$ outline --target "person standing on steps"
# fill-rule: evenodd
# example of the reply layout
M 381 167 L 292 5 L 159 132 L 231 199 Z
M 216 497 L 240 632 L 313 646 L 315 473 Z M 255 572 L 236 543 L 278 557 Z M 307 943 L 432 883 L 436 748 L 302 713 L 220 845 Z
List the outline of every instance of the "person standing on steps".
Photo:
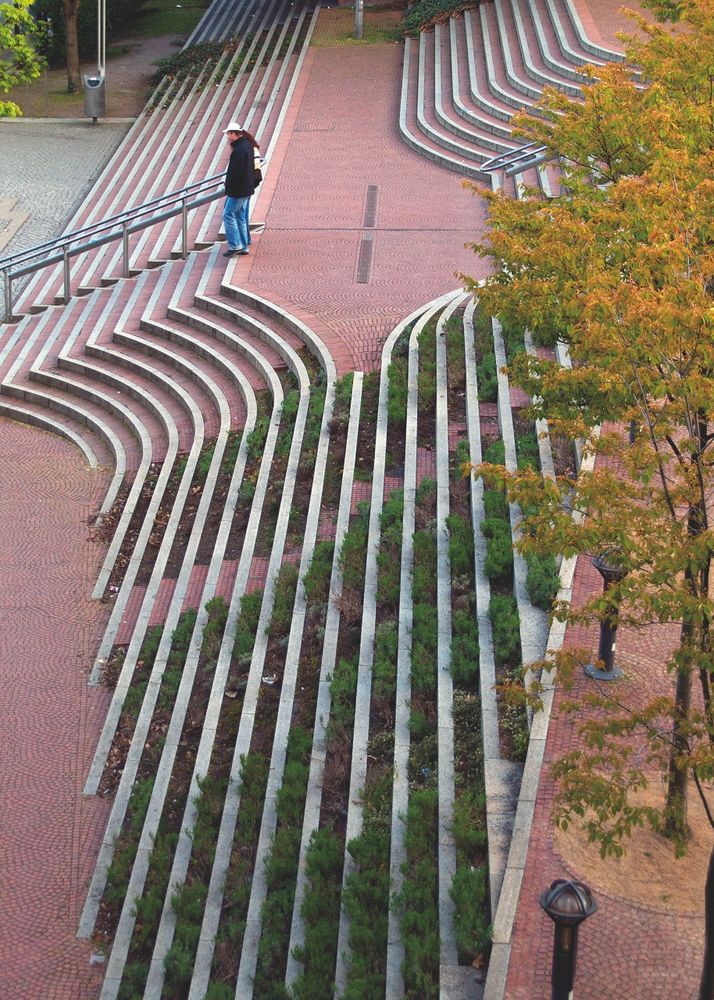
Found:
M 255 139 L 238 122 L 231 122 L 223 132 L 231 147 L 231 152 L 225 179 L 225 190 L 226 198 L 223 211 L 223 219 L 228 247 L 223 256 L 245 255 L 249 253 L 250 236 L 248 223 L 250 199 L 255 190 L 254 151 L 258 147 Z

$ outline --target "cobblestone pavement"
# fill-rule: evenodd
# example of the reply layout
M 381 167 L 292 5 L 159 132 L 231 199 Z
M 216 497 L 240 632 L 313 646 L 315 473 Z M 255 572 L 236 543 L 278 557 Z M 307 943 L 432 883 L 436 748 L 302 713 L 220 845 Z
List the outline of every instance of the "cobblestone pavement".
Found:
M 103 474 L 86 470 L 81 456 L 66 442 L 8 420 L 0 420 L 0 634 L 2 734 L 0 738 L 0 997 L 10 1000 L 89 1000 L 96 995 L 98 972 L 89 965 L 90 948 L 75 939 L 77 916 L 105 820 L 104 803 L 81 798 L 82 781 L 106 710 L 102 691 L 86 688 L 85 673 L 101 630 L 104 609 L 88 600 L 101 552 L 88 538 L 86 518 L 98 505 L 106 483 Z M 416 306 L 459 285 L 454 271 L 483 275 L 485 265 L 463 244 L 482 237 L 487 223 L 481 205 L 462 185 L 459 177 L 423 160 L 401 143 L 397 131 L 402 47 L 311 49 L 298 94 L 256 203 L 253 220 L 266 222 L 265 232 L 256 237 L 251 258 L 238 264 L 236 280 L 306 316 L 342 347 L 340 366 L 374 367 L 385 334 Z M 690 997 L 701 951 L 701 918 L 643 908 L 611 896 L 581 934 L 577 996 L 581 999 Z M 0 196 L 31 216 L 4 253 L 44 240 L 57 231 L 117 143 L 126 125 L 0 123 Z M 552 928 L 537 906 L 538 893 L 555 877 L 571 872 L 553 847 L 550 816 L 553 786 L 542 781 L 516 931 L 507 997 L 519 1000 L 547 998 Z M 612 41 L 617 1 L 592 0 L 602 37 Z M 548 760 L 570 739 L 568 729 L 554 716 Z M 578 586 L 593 586 L 585 568 L 579 569 Z M 640 655 L 651 659 L 662 650 L 657 641 Z
M 558 692 L 553 707 L 520 900 L 517 909 L 505 1000 L 550 1000 L 553 926 L 538 904 L 539 895 L 557 878 L 581 879 L 592 888 L 599 909 L 580 929 L 574 995 L 581 1000 L 693 1000 L 697 997 L 704 942 L 703 902 L 704 862 L 699 900 L 691 900 L 690 912 L 678 912 L 667 900 L 672 890 L 670 868 L 661 877 L 658 872 L 648 872 L 652 880 L 647 894 L 652 903 L 648 906 L 629 898 L 629 887 L 625 878 L 614 892 L 610 876 L 606 886 L 598 882 L 598 866 L 591 872 L 581 871 L 555 847 L 552 811 L 556 788 L 548 772 L 554 761 L 577 745 L 576 720 L 559 712 L 563 694 Z M 636 703 L 673 690 L 672 678 L 653 670 L 653 664 L 661 664 L 676 641 L 676 627 L 656 627 L 637 632 L 620 628 L 617 637 L 617 662 L 626 673 L 619 685 L 623 699 Z M 602 580 L 586 558 L 578 560 L 573 599 L 577 606 L 588 593 L 601 588 Z M 598 628 L 577 627 L 566 631 L 566 646 L 597 650 Z M 581 675 L 567 697 L 573 700 L 593 691 L 594 682 Z M 677 863 L 687 870 L 689 863 L 686 858 Z
M 463 246 L 484 231 L 485 214 L 482 202 L 463 186 L 462 178 L 425 160 L 407 147 L 398 136 L 397 127 L 402 57 L 401 45 L 382 45 L 366 48 L 314 48 L 309 55 L 309 71 L 291 131 L 276 149 L 279 171 L 276 182 L 270 172 L 253 211 L 253 220 L 265 220 L 265 231 L 256 240 L 250 266 L 238 270 L 238 281 L 325 324 L 342 345 L 352 367 L 370 369 L 377 365 L 383 340 L 396 323 L 420 305 L 461 285 L 455 271 L 483 277 L 487 265 Z
M 88 599 L 103 554 L 101 546 L 90 540 L 87 518 L 99 505 L 109 482 L 105 471 L 88 470 L 79 451 L 63 439 L 6 419 L 0 419 L 0 678 L 0 948 L 0 996 L 5 1000 L 43 1000 L 47 998 L 87 1000 L 96 994 L 97 970 L 89 965 L 89 947 L 75 938 L 78 915 L 106 821 L 106 802 L 82 799 L 83 782 L 108 703 L 104 690 L 86 687 L 86 672 L 105 622 L 104 606 Z
M 78 122 L 21 119 L 0 121 L 0 203 L 28 216 L 26 221 L 7 244 L 3 239 L 3 231 L 7 228 L 9 212 L 0 208 L 0 257 L 24 250 L 50 239 L 60 231 L 84 196 L 129 128 L 129 122 L 101 122 L 95 126 L 88 120 Z

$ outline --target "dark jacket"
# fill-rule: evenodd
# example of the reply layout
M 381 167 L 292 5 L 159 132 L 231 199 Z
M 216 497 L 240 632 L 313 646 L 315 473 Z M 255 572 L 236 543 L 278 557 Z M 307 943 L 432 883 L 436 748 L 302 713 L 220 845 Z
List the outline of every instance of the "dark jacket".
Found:
M 252 144 L 247 137 L 243 136 L 231 143 L 231 153 L 225 179 L 225 195 L 231 197 L 242 197 L 251 196 L 255 191 L 254 174 L 254 153 Z

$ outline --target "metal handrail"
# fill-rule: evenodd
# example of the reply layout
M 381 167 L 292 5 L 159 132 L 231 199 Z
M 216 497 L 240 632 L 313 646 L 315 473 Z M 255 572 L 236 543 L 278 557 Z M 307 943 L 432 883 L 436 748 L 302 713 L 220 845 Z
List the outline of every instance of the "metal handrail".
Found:
M 505 170 L 507 174 L 515 166 L 515 173 L 523 170 L 525 164 L 531 165 L 530 161 L 542 162 L 543 155 L 547 150 L 547 146 L 538 144 L 534 141 L 500 154 L 487 160 L 481 165 L 480 169 L 487 172 L 498 170 Z
M 29 275 L 55 264 L 63 263 L 64 304 L 71 298 L 70 259 L 93 249 L 120 240 L 123 244 L 122 256 L 123 260 L 122 277 L 130 277 L 129 256 L 129 236 L 182 214 L 182 259 L 188 256 L 188 212 L 223 196 L 224 173 L 192 183 L 177 191 L 166 194 L 128 210 L 72 232 L 63 234 L 30 249 L 18 252 L 0 260 L 0 268 L 2 272 L 5 304 L 4 322 L 11 323 L 15 321 L 13 314 L 12 283 L 15 279 Z M 219 185 L 219 189 L 206 194 L 201 193 Z M 165 204 L 169 206 L 157 212 L 157 208 Z M 148 213 L 152 213 L 149 219 L 141 218 Z

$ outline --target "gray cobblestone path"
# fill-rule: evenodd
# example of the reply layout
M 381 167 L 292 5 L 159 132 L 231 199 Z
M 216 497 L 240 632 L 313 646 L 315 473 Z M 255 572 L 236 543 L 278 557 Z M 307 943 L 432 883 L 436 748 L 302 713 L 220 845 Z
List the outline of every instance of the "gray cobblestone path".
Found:
M 95 126 L 89 121 L 34 120 L 0 121 L 0 201 L 14 204 L 14 211 L 28 214 L 28 219 L 4 247 L 2 239 L 3 219 L 0 211 L 0 256 L 6 256 L 42 243 L 60 232 L 130 127 L 130 121 L 103 122 Z

